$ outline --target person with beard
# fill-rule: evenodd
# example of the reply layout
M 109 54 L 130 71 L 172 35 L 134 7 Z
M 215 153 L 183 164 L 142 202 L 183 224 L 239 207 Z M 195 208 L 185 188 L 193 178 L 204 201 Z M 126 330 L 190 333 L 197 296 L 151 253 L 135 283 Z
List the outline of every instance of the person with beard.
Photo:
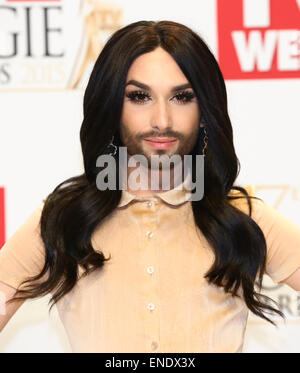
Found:
M 270 304 L 272 300 L 260 293 L 263 275 L 268 274 L 275 282 L 287 284 L 300 291 L 300 228 L 252 193 L 251 188 L 235 185 L 240 165 L 234 149 L 232 128 L 227 109 L 227 98 L 224 80 L 215 58 L 200 36 L 184 25 L 169 21 L 141 21 L 130 24 L 115 32 L 106 43 L 95 64 L 84 95 L 84 116 L 80 134 L 85 172 L 59 184 L 6 243 L 0 252 L 0 289 L 7 297 L 6 314 L 0 316 L 0 325 L 2 329 L 25 300 L 51 294 L 52 307 L 55 303 L 74 352 L 242 352 L 246 325 L 249 311 L 274 324 L 264 311 L 285 315 Z M 127 148 L 128 159 L 137 155 L 145 156 L 149 166 L 152 156 L 163 155 L 169 158 L 175 155 L 196 157 L 204 155 L 204 194 L 200 200 L 191 200 L 191 183 L 197 172 L 197 162 L 192 164 L 192 173 L 182 180 L 178 176 L 185 166 L 180 161 L 169 170 L 170 189 L 162 188 L 163 167 L 157 168 L 160 183 L 153 187 L 151 183 L 151 167 L 143 167 L 141 172 L 149 176 L 146 185 L 137 190 L 129 181 L 127 189 L 97 188 L 97 176 L 105 167 L 97 167 L 96 161 L 100 155 L 118 161 L 121 147 Z M 116 182 L 126 173 L 116 163 Z M 137 168 L 128 164 L 127 181 Z

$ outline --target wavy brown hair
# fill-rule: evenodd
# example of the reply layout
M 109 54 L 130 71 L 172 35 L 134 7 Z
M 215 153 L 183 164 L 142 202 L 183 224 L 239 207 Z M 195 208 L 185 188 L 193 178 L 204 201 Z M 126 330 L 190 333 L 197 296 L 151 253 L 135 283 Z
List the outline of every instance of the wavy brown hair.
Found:
M 107 260 L 101 251 L 95 251 L 91 242 L 91 237 L 96 228 L 100 227 L 103 219 L 113 212 L 121 198 L 121 190 L 99 190 L 96 185 L 96 176 L 102 169 L 96 166 L 96 160 L 99 155 L 108 153 L 108 146 L 113 135 L 116 146 L 123 146 L 119 134 L 126 79 L 129 68 L 137 57 L 161 47 L 172 56 L 192 86 L 197 97 L 202 118 L 206 125 L 209 141 L 205 159 L 204 196 L 200 201 L 192 201 L 192 208 L 195 222 L 210 244 L 215 255 L 215 260 L 205 277 L 209 282 L 221 287 L 233 296 L 240 296 L 236 293 L 241 287 L 246 305 L 256 315 L 276 325 L 264 312 L 269 311 L 284 317 L 283 313 L 269 304 L 272 299 L 260 293 L 266 262 L 266 242 L 263 232 L 251 217 L 252 211 L 252 198 L 242 186 L 233 185 L 239 173 L 240 165 L 234 149 L 232 127 L 227 108 L 227 95 L 224 80 L 217 62 L 209 48 L 200 36 L 189 28 L 179 23 L 168 21 L 140 21 L 128 25 L 116 31 L 107 41 L 96 61 L 84 94 L 84 116 L 80 132 L 80 136 L 84 165 L 84 173 L 66 180 L 59 184 L 45 199 L 40 222 L 41 234 L 45 247 L 46 257 L 44 266 L 40 274 L 24 281 L 25 289 L 19 289 L 14 299 L 26 299 L 41 296 L 55 290 L 51 300 L 51 307 L 77 284 L 79 266 L 83 267 L 85 276 L 91 272 L 104 266 Z M 246 198 L 249 208 L 249 213 L 242 212 L 231 203 L 234 198 Z M 203 145 L 203 134 L 201 130 L 192 153 L 193 156 L 200 155 Z M 240 196 L 230 196 L 230 190 L 239 190 Z M 45 280 L 37 282 L 44 274 L 48 276 Z M 117 186 L 119 173 L 117 160 Z

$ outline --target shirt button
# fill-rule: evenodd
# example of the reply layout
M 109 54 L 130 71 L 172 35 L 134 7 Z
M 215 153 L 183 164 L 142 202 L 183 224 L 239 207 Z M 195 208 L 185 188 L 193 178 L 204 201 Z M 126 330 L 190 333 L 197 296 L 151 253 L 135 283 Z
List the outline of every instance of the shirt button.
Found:
M 150 275 L 151 274 L 154 272 L 154 268 L 152 266 L 148 266 L 150 267 L 147 267 L 147 271 Z
M 157 349 L 158 345 L 159 344 L 155 341 L 152 341 L 151 345 L 151 349 L 153 350 Z
M 145 234 L 147 234 L 148 238 L 152 238 L 153 236 L 153 232 L 149 231 Z
M 147 308 L 151 311 L 152 311 L 156 308 L 155 307 L 153 303 L 149 303 L 147 306 Z
M 148 201 L 146 202 L 148 207 L 150 208 L 152 205 L 152 201 Z

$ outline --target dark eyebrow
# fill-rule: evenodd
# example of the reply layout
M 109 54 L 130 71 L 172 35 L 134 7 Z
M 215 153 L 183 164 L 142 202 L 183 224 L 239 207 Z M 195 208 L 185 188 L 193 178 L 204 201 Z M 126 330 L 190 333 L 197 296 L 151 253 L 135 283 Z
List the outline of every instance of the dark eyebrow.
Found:
M 130 84 L 134 85 L 145 90 L 147 90 L 151 91 L 151 88 L 147 85 L 143 83 L 139 82 L 135 80 L 131 80 L 127 82 L 125 86 L 129 85 Z M 173 93 L 178 91 L 183 90 L 187 88 L 192 88 L 190 83 L 186 83 L 186 84 L 175 86 L 171 89 L 171 93 L 172 91 Z

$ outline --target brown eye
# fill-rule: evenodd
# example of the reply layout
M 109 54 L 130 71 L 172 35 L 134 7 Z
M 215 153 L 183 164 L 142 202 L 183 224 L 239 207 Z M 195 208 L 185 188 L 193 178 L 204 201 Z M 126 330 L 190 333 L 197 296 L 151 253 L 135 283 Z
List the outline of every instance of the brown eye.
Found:
M 192 99 L 196 97 L 194 93 L 189 91 L 183 91 L 174 96 L 175 98 L 176 96 L 177 100 L 184 104 L 189 102 L 193 100 Z
M 145 102 L 145 98 L 150 98 L 150 95 L 145 92 L 141 91 L 133 91 L 131 92 L 126 94 L 126 98 L 127 96 L 132 102 L 141 103 Z

